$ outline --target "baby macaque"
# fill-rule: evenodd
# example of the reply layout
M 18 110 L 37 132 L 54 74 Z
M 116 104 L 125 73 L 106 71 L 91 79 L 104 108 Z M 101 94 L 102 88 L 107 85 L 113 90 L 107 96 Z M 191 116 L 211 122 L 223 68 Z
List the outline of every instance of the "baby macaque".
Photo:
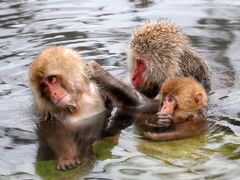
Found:
M 176 77 L 192 77 L 196 80 L 201 83 L 207 92 L 211 89 L 210 80 L 210 73 L 206 62 L 191 46 L 188 37 L 179 30 L 174 23 L 166 20 L 162 20 L 160 21 L 153 21 L 147 22 L 135 30 L 132 35 L 129 45 L 128 62 L 131 82 L 135 89 L 150 98 L 154 98 L 158 94 L 162 84 L 166 79 L 170 79 Z
M 40 53 L 32 63 L 29 72 L 29 81 L 33 96 L 34 104 L 34 112 L 37 116 L 39 120 L 37 123 L 37 130 L 41 141 L 45 141 L 57 155 L 57 168 L 62 170 L 74 168 L 80 163 L 77 148 L 77 143 L 76 138 L 79 127 L 83 126 L 88 117 L 95 115 L 106 110 L 106 106 L 107 98 L 99 89 L 95 83 L 89 79 L 91 73 L 87 64 L 83 60 L 81 56 L 75 50 L 61 46 L 57 47 L 51 47 L 44 50 Z
M 158 113 L 158 117 L 157 121 L 152 123 L 148 121 L 147 125 L 153 127 L 164 126 L 164 125 L 172 127 L 168 130 L 163 132 L 145 132 L 144 137 L 151 140 L 158 141 L 173 140 L 185 138 L 192 136 L 197 135 L 203 132 L 207 129 L 208 125 L 206 118 L 204 115 L 203 110 L 207 105 L 208 97 L 206 92 L 201 84 L 191 78 L 182 78 L 180 77 L 167 80 L 163 83 L 161 88 L 160 95 L 160 101 L 161 107 Z

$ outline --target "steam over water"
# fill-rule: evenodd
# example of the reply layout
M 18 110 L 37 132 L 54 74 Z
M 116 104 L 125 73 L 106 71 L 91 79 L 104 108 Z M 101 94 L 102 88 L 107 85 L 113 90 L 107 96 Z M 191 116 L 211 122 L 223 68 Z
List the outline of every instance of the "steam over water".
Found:
M 240 175 L 240 89 L 240 1 L 202 0 L 186 0 L 182 1 L 176 0 L 124 0 L 118 1 L 106 0 L 102 1 L 94 0 L 83 1 L 73 0 L 66 1 L 62 0 L 53 0 L 49 1 L 39 0 L 1 0 L 0 5 L 0 152 L 0 179 L 46 179 L 55 177 L 56 179 L 71 178 L 79 179 L 83 177 L 91 179 L 97 178 L 110 179 L 237 179 Z M 158 143 L 143 140 L 134 124 L 121 131 L 120 135 L 103 139 L 94 144 L 89 156 L 90 162 L 72 171 L 64 172 L 55 171 L 55 161 L 37 161 L 38 143 L 34 127 L 34 119 L 31 115 L 31 96 L 27 80 L 27 72 L 32 59 L 43 49 L 52 45 L 64 45 L 80 50 L 87 61 L 95 60 L 107 69 L 119 79 L 123 79 L 127 74 L 127 66 L 126 55 L 130 36 L 133 29 L 145 21 L 158 19 L 171 19 L 191 38 L 192 43 L 199 53 L 207 59 L 212 72 L 212 91 L 210 97 L 208 113 L 208 119 L 212 124 L 208 133 L 204 135 L 179 141 Z

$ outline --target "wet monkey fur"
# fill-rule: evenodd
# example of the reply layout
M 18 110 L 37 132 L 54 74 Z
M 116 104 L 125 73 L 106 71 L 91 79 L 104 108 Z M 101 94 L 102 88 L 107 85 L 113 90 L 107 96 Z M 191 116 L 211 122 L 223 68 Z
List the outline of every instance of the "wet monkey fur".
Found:
M 90 68 L 92 73 L 90 79 L 95 82 L 98 86 L 104 93 L 115 105 L 116 106 L 123 109 L 138 113 L 141 112 L 150 113 L 154 113 L 158 112 L 159 108 L 159 100 L 151 99 L 142 94 L 137 91 L 132 87 L 117 79 L 107 71 L 100 66 L 99 64 L 92 60 L 89 64 L 89 68 Z
M 201 83 L 207 92 L 211 89 L 209 69 L 206 62 L 191 46 L 189 39 L 177 28 L 175 24 L 167 20 L 162 20 L 158 21 L 150 21 L 137 28 L 132 34 L 129 45 L 128 60 L 128 64 L 131 82 L 134 88 L 148 97 L 152 98 L 157 95 L 163 82 L 167 79 L 184 76 L 185 77 L 192 77 L 196 80 Z
M 57 168 L 62 170 L 74 168 L 80 163 L 77 150 L 77 145 L 75 138 L 77 126 L 81 127 L 81 123 L 85 123 L 83 119 L 106 110 L 106 96 L 102 93 L 94 82 L 89 79 L 90 74 L 88 66 L 83 60 L 81 56 L 75 50 L 61 46 L 57 47 L 51 47 L 44 50 L 33 60 L 29 70 L 29 84 L 33 95 L 34 113 L 40 121 L 37 124 L 37 131 L 39 134 L 40 140 L 45 140 L 57 155 Z
M 90 62 L 90 67 L 94 69 L 91 79 L 97 83 L 98 85 L 116 105 L 136 113 L 136 123 L 144 128 L 144 137 L 151 140 L 158 141 L 173 140 L 185 138 L 200 134 L 208 128 L 208 124 L 205 116 L 203 112 L 204 109 L 207 105 L 208 97 L 206 92 L 202 85 L 195 80 L 189 77 L 182 77 L 170 79 L 165 81 L 162 86 L 159 94 L 160 100 L 150 99 L 135 90 L 135 89 L 128 86 L 114 77 L 95 62 Z M 152 116 L 157 112 L 157 118 Z
M 198 135 L 207 130 L 208 126 L 208 123 L 205 116 L 203 111 L 207 106 L 208 98 L 207 94 L 205 90 L 200 83 L 191 78 L 179 78 L 181 77 L 167 80 L 163 83 L 160 92 L 160 107 L 158 114 L 158 120 L 152 123 L 152 126 L 157 126 L 167 124 L 172 128 L 164 132 L 145 132 L 144 137 L 151 140 L 158 141 L 174 140 L 179 139 L 190 137 L 196 135 Z M 151 126 L 150 122 L 146 123 Z

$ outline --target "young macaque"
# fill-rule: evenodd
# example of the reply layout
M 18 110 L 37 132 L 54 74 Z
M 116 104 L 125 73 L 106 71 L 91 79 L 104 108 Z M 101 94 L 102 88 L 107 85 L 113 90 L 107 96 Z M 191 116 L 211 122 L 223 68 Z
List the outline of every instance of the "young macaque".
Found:
M 203 132 L 207 129 L 208 125 L 206 118 L 204 115 L 203 110 L 207 105 L 208 97 L 206 92 L 202 85 L 197 82 L 191 78 L 182 78 L 180 77 L 167 80 L 163 83 L 161 88 L 160 95 L 160 101 L 161 107 L 158 113 L 158 117 L 157 121 L 153 122 L 148 122 L 147 126 L 153 127 L 157 127 L 165 125 L 170 127 L 167 131 L 161 132 L 145 132 L 144 137 L 151 140 L 158 141 L 173 140 L 185 138 L 192 136 L 197 135 Z
M 150 98 L 155 97 L 158 93 L 163 82 L 167 79 L 178 77 L 192 77 L 196 80 L 201 83 L 207 92 L 211 89 L 210 80 L 210 76 L 209 69 L 204 59 L 192 48 L 188 38 L 171 22 L 166 20 L 162 20 L 160 21 L 153 21 L 147 22 L 134 31 L 130 40 L 129 47 L 128 60 L 131 82 L 135 89 Z
M 61 46 L 57 47 L 50 47 L 41 52 L 32 63 L 29 72 L 29 81 L 33 96 L 34 102 L 34 112 L 39 120 L 37 123 L 37 130 L 41 141 L 45 141 L 57 155 L 57 168 L 62 170 L 74 168 L 80 163 L 77 148 L 77 143 L 78 129 L 85 125 L 88 117 L 95 115 L 106 110 L 106 105 L 107 99 L 94 82 L 89 79 L 91 73 L 87 64 L 83 60 L 81 56 L 75 50 Z

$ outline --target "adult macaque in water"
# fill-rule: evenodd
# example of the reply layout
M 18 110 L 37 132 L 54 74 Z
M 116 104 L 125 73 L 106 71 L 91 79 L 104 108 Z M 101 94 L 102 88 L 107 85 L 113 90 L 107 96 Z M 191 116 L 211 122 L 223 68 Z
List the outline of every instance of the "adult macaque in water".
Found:
M 74 168 L 80 163 L 76 140 L 78 126 L 85 126 L 80 123 L 85 124 L 84 119 L 88 117 L 101 112 L 105 110 L 106 97 L 99 90 L 96 84 L 89 79 L 90 74 L 88 66 L 82 59 L 77 52 L 69 48 L 59 46 L 61 47 L 51 47 L 40 53 L 34 61 L 33 61 L 29 71 L 29 80 L 34 100 L 35 108 L 35 112 L 40 120 L 37 124 L 38 133 L 41 141 L 45 141 L 57 155 L 57 169 L 62 169 L 62 170 Z
M 132 35 L 129 45 L 128 61 L 130 74 L 131 82 L 135 89 L 140 92 L 151 98 L 155 97 L 158 93 L 163 82 L 168 79 L 181 76 L 188 77 L 192 77 L 203 85 L 207 92 L 210 90 L 210 75 L 208 67 L 205 60 L 192 48 L 188 38 L 171 22 L 166 20 L 157 21 L 147 22 L 135 30 Z
M 157 121 L 152 122 L 152 127 L 156 126 L 156 130 L 159 126 L 170 125 L 170 127 L 168 131 L 156 133 L 157 132 L 145 132 L 144 135 L 145 138 L 150 139 L 156 141 L 173 140 L 180 139 L 200 134 L 207 129 L 208 125 L 206 118 L 204 115 L 203 110 L 207 105 L 208 97 L 202 85 L 197 82 L 191 78 L 173 78 L 165 81 L 162 85 L 160 93 L 160 101 L 161 107 L 159 111 Z M 148 126 L 151 126 L 151 122 L 147 122 Z
M 201 84 L 191 78 L 182 77 L 170 79 L 163 83 L 159 96 L 160 96 L 160 103 L 157 104 L 155 99 L 149 99 L 129 86 L 118 80 L 94 62 L 90 63 L 90 67 L 94 68 L 94 72 L 92 78 L 107 95 L 118 106 L 132 110 L 138 113 L 136 121 L 146 131 L 150 131 L 143 134 L 145 138 L 157 141 L 180 139 L 200 134 L 207 129 L 208 125 L 207 121 L 203 113 L 203 109 L 207 106 L 208 97 L 205 90 Z M 130 97 L 134 97 L 134 104 L 127 104 L 128 99 L 133 99 Z M 158 113 L 158 117 L 154 117 L 154 113 Z M 120 106 L 122 102 L 125 106 Z M 137 93 L 137 99 L 135 98 Z

